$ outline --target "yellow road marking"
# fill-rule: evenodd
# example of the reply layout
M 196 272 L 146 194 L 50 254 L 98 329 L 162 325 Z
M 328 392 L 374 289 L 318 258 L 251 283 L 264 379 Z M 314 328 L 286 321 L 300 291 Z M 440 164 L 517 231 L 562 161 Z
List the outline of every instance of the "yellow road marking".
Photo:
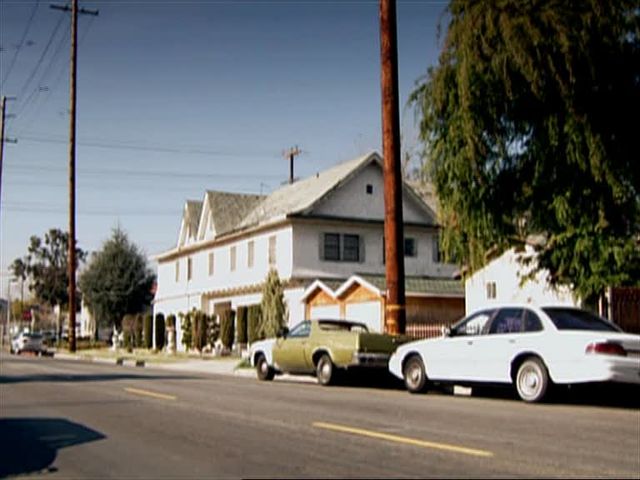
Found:
M 311 424 L 313 427 L 358 435 L 384 440 L 426 448 L 455 452 L 474 456 L 487 457 L 492 457 L 494 454 L 490 451 L 475 449 L 443 443 L 432 442 L 373 431 L 334 424 L 321 422 L 315 422 Z
M 177 397 L 170 395 L 163 394 L 149 391 L 132 388 L 124 388 L 124 390 L 130 393 L 146 396 L 162 399 L 169 400 L 176 400 Z

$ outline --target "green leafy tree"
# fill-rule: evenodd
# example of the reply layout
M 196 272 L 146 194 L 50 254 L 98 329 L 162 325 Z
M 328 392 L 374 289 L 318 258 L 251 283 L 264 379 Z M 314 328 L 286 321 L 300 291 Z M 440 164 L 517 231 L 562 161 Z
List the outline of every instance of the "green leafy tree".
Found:
M 552 283 L 572 285 L 583 299 L 594 299 L 608 286 L 640 283 L 640 151 L 637 140 L 637 122 L 627 120 L 640 110 L 640 11 L 637 0 L 560 2 L 507 0 L 483 2 L 452 0 L 449 7 L 448 27 L 438 63 L 418 85 L 411 98 L 417 107 L 427 171 L 437 190 L 443 246 L 448 258 L 454 257 L 473 270 L 483 266 L 492 254 L 537 238 L 537 270 L 548 269 Z
M 113 324 L 119 328 L 118 322 L 125 313 L 139 313 L 149 306 L 153 296 L 152 287 L 155 281 L 155 276 L 148 266 L 146 258 L 140 251 L 136 245 L 129 240 L 125 232 L 117 228 L 113 230 L 111 238 L 104 243 L 101 250 L 92 256 L 88 266 L 80 277 L 80 287 L 85 302 L 99 324 Z
M 58 229 L 50 229 L 44 236 L 44 240 L 36 236 L 31 236 L 27 255 L 21 259 L 15 259 L 11 266 L 13 276 L 23 282 L 27 279 L 29 280 L 29 288 L 39 302 L 66 307 L 68 303 L 68 256 L 69 234 Z M 79 265 L 87 256 L 83 250 L 76 248 L 76 258 Z
M 275 269 L 271 269 L 267 275 L 262 291 L 261 312 L 261 319 L 259 331 L 259 336 L 266 338 L 275 337 L 278 332 L 285 324 L 285 316 L 286 308 L 284 300 L 284 292 L 283 287 L 277 272 Z

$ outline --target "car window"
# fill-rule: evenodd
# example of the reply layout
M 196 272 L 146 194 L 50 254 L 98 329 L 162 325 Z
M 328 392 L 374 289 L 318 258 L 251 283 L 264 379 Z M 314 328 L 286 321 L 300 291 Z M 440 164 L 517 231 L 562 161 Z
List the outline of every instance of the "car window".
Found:
M 321 330 L 342 331 L 349 331 L 363 333 L 367 333 L 368 331 L 367 327 L 363 324 L 359 323 L 343 321 L 335 320 L 320 320 L 318 324 Z
M 498 311 L 492 322 L 489 330 L 489 334 L 495 334 L 518 333 L 522 332 L 523 322 L 524 310 L 520 308 L 503 308 Z
M 310 333 L 311 326 L 309 321 L 304 321 L 294 327 L 289 333 L 286 337 L 293 338 L 308 337 Z
M 525 310 L 525 314 L 524 329 L 525 332 L 535 332 L 543 330 L 543 326 L 541 321 L 537 314 L 530 310 Z
M 596 315 L 586 311 L 572 308 L 550 307 L 542 309 L 550 318 L 558 330 L 581 330 L 604 331 L 622 331 L 618 327 Z
M 492 315 L 493 311 L 483 311 L 473 315 L 466 320 L 463 320 L 460 324 L 453 328 L 452 332 L 453 336 L 465 336 L 480 335 L 483 333 L 484 329 Z

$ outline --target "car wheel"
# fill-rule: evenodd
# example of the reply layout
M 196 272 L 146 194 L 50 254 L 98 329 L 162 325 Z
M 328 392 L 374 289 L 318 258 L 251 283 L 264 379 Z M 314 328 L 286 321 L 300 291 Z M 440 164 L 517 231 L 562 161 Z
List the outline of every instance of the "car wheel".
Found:
M 260 355 L 257 360 L 256 363 L 257 376 L 259 380 L 264 381 L 268 381 L 273 380 L 275 373 L 273 369 L 269 365 L 264 355 Z
M 411 393 L 419 393 L 427 391 L 428 381 L 423 362 L 419 356 L 414 355 L 406 361 L 403 370 L 403 376 L 406 388 Z
M 331 359 L 328 354 L 323 354 L 320 358 L 316 366 L 316 373 L 317 379 L 319 384 L 326 386 L 331 384 L 335 379 L 334 365 Z
M 537 358 L 528 358 L 522 363 L 518 369 L 516 377 L 516 389 L 518 394 L 523 401 L 532 403 L 541 401 L 545 396 L 549 386 L 549 378 L 547 370 L 542 361 Z

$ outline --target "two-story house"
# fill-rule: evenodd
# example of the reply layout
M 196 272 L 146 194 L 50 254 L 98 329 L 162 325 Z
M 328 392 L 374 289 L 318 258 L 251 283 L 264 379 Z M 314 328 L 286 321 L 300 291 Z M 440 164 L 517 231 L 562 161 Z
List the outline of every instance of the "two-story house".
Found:
M 154 313 L 175 314 L 196 308 L 208 313 L 218 313 L 225 309 L 260 303 L 262 284 L 270 268 L 276 268 L 285 288 L 285 298 L 288 308 L 288 323 L 292 325 L 305 318 L 306 307 L 303 301 L 308 288 L 317 280 L 342 282 L 355 275 L 385 277 L 383 228 L 384 212 L 382 160 L 378 153 L 373 152 L 280 188 L 266 196 L 207 191 L 202 201 L 188 201 L 185 206 L 176 247 L 157 256 L 158 266 L 158 286 L 154 304 Z M 434 213 L 409 186 L 404 185 L 403 196 L 405 270 L 407 277 L 451 279 L 455 266 L 440 263 L 437 252 L 438 230 Z M 461 299 L 461 311 L 465 310 L 461 283 L 454 294 Z M 178 346 L 181 332 L 178 327 Z

